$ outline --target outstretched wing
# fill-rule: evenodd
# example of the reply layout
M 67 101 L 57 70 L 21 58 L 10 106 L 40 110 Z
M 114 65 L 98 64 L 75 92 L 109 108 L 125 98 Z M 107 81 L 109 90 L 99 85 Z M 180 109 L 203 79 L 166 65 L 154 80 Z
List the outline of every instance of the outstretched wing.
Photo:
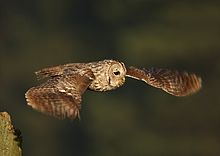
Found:
M 28 105 L 32 106 L 35 109 L 47 114 L 54 116 L 54 117 L 63 118 L 67 117 L 73 119 L 77 117 L 79 117 L 79 111 L 81 107 L 81 103 L 82 99 L 81 96 L 92 82 L 94 78 L 94 76 L 91 70 L 87 70 L 82 73 L 76 74 L 68 74 L 55 77 L 52 78 L 43 84 L 39 85 L 41 86 L 34 87 L 28 90 L 25 95 Z
M 190 74 L 186 72 L 182 72 L 174 71 L 167 69 L 153 68 L 147 69 L 143 69 L 143 70 L 133 67 L 128 67 L 126 76 L 131 77 L 135 79 L 141 80 L 154 87 L 159 88 L 160 88 L 168 93 L 173 95 L 176 96 L 184 96 L 197 92 L 201 87 L 201 78 L 194 74 Z
M 58 76 L 65 74 L 69 72 L 69 73 L 71 72 L 72 73 L 76 73 L 80 70 L 82 70 L 83 64 L 84 63 L 71 63 L 67 64 L 61 65 L 45 68 L 40 70 L 34 73 L 36 74 L 38 79 L 42 79 L 47 78 Z
M 63 67 L 61 64 L 60 66 L 50 67 L 42 69 L 34 73 L 36 74 L 38 79 L 42 79 L 48 77 L 52 77 L 57 76 L 63 74 Z

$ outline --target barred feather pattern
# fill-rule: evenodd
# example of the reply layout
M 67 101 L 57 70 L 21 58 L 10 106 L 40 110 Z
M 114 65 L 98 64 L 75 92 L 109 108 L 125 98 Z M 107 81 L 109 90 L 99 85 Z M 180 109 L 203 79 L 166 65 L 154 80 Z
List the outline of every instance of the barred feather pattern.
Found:
M 201 82 L 202 82 L 200 77 L 194 74 L 190 74 L 186 72 L 181 72 L 173 70 L 157 68 L 153 68 L 145 69 L 142 70 L 131 66 L 127 70 L 127 76 L 130 77 L 140 80 L 141 80 L 154 87 L 159 88 L 160 88 L 170 94 L 177 96 L 184 96 L 192 94 L 198 91 L 201 87 Z
M 87 89 L 95 91 L 101 91 L 101 92 L 115 89 L 123 85 L 125 81 L 125 77 L 130 77 L 139 80 L 141 80 L 154 87 L 159 88 L 175 96 L 184 96 L 192 94 L 196 92 L 200 89 L 202 85 L 202 81 L 200 77 L 195 74 L 190 74 L 186 72 L 180 72 L 172 70 L 166 69 L 154 68 L 144 69 L 140 69 L 133 67 L 125 67 L 124 63 L 114 60 L 103 60 L 101 61 L 85 63 L 72 63 L 51 67 L 45 68 L 36 72 L 38 79 L 47 79 L 47 81 L 40 85 L 35 87 L 30 88 L 25 94 L 26 100 L 28 105 L 37 110 L 46 114 L 59 118 L 69 118 L 73 119 L 80 116 L 80 112 L 82 100 L 82 96 Z
M 26 95 L 27 103 L 35 109 L 36 109 L 42 112 L 58 118 L 65 118 L 67 117 L 73 119 L 77 117 L 80 117 L 79 111 L 81 108 L 81 103 L 82 99 L 81 96 L 90 84 L 94 78 L 94 77 L 93 73 L 89 70 L 88 71 L 83 74 L 85 75 L 75 74 L 74 75 L 70 74 L 55 77 L 50 79 L 46 82 L 36 87 L 33 87 L 27 91 Z

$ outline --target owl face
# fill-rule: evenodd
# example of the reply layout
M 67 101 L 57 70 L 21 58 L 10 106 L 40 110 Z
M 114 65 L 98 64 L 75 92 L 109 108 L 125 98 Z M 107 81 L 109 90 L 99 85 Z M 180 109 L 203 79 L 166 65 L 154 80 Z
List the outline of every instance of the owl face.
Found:
M 109 68 L 108 73 L 108 78 L 107 76 L 109 84 L 112 88 L 116 88 L 121 86 L 125 81 L 126 69 L 124 63 L 118 62 L 117 63 L 113 63 Z

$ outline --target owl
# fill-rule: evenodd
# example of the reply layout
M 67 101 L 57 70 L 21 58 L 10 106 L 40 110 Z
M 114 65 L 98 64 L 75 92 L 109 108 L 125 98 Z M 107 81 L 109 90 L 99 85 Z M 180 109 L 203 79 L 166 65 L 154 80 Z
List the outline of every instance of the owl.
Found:
M 80 113 L 82 98 L 83 93 L 88 89 L 93 91 L 97 91 L 101 92 L 108 91 L 115 89 L 121 86 L 125 83 L 125 78 L 128 77 L 143 81 L 149 85 L 154 87 L 159 88 L 172 95 L 177 96 L 186 96 L 194 93 L 198 91 L 201 87 L 201 78 L 194 74 L 190 74 L 186 72 L 181 72 L 174 70 L 165 69 L 157 68 L 141 69 L 131 66 L 126 67 L 124 63 L 119 61 L 113 60 L 105 60 L 101 61 L 85 63 L 73 63 L 56 66 L 42 69 L 36 72 L 37 78 L 40 79 L 47 79 L 47 81 L 36 87 L 33 87 L 28 90 L 25 95 L 28 106 L 29 105 L 33 108 L 39 111 L 50 115 L 59 118 L 69 118 L 73 119 L 77 117 L 80 118 Z

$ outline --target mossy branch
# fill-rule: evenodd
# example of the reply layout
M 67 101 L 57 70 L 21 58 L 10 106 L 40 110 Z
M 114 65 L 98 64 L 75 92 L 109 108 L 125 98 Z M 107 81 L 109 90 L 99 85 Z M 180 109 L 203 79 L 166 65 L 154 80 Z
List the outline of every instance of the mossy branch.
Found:
M 21 144 L 21 138 L 20 131 L 16 130 L 13 126 L 11 122 L 11 120 L 10 115 L 6 112 L 0 112 L 0 156 L 20 156 L 22 155 Z

